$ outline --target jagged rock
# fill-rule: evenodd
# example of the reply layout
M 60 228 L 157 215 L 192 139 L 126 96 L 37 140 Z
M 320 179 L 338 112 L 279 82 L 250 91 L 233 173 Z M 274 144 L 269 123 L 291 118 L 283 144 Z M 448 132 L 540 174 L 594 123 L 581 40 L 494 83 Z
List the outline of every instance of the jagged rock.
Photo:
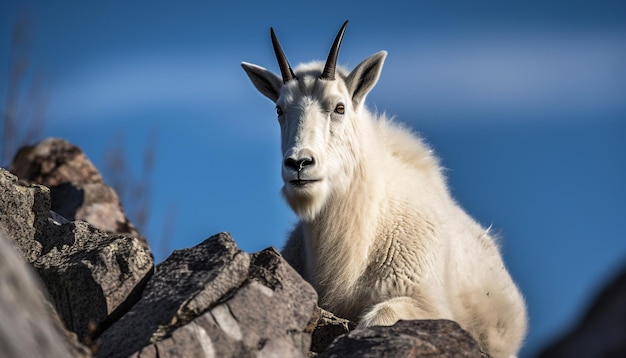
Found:
M 43 248 L 42 255 L 33 264 L 47 288 L 60 315 L 69 329 L 77 333 L 81 340 L 95 336 L 113 321 L 117 319 L 139 300 L 143 288 L 154 270 L 154 263 L 150 252 L 136 239 L 125 236 L 106 233 L 82 221 L 75 221 L 57 225 L 52 219 L 46 237 L 42 240 Z M 101 326 L 95 329 L 91 327 L 94 323 Z
M 101 336 L 101 348 L 98 356 L 107 357 L 124 357 L 138 351 L 152 342 L 156 342 L 163 338 L 175 328 L 185 324 L 212 305 L 221 297 L 242 284 L 247 275 L 249 267 L 249 256 L 238 248 L 228 235 L 217 235 L 190 249 L 174 251 L 171 256 L 158 266 L 154 275 L 146 286 L 142 299 L 123 317 Z
M 48 138 L 33 146 L 25 146 L 19 150 L 13 161 L 11 171 L 21 179 L 29 182 L 43 185 L 51 189 L 51 209 L 70 220 L 80 220 L 88 222 L 95 227 L 110 233 L 123 234 L 140 239 L 147 246 L 145 240 L 126 216 L 115 191 L 104 182 L 99 172 L 79 148 L 62 139 L 54 138 Z
M 374 357 L 479 357 L 489 357 L 485 353 L 481 352 L 476 341 L 454 321 L 442 320 L 422 320 L 418 321 L 400 321 L 392 326 L 376 326 L 363 329 L 358 329 L 336 339 L 320 357 L 357 357 L 361 358 Z
M 268 249 L 256 254 L 249 255 L 239 249 L 228 234 L 222 233 L 208 239 L 194 248 L 176 251 L 164 262 L 157 267 L 156 273 L 148 284 L 142 300 L 125 316 L 101 336 L 102 344 L 98 355 L 102 357 L 123 357 L 131 355 L 136 357 L 239 356 L 305 356 L 308 351 L 317 297 L 314 291 L 282 258 L 274 249 Z
M 55 312 L 44 297 L 45 293 L 31 267 L 24 262 L 22 258 L 14 249 L 13 245 L 0 234 L 0 357 L 10 358 L 33 357 L 89 357 L 89 350 L 76 341 L 76 337 L 65 330 L 59 320 Z
M 572 330 L 544 350 L 539 357 L 544 358 L 574 357 L 626 357 L 626 269 L 624 269 L 599 294 L 581 320 Z
M 153 259 L 149 249 L 137 239 L 125 236 L 109 234 L 97 229 L 82 221 L 69 222 L 49 212 L 49 192 L 45 187 L 36 185 L 26 186 L 20 184 L 15 176 L 0 168 L 0 189 L 3 195 L 0 204 L 0 226 L 5 227 L 6 235 L 20 250 L 36 270 L 47 288 L 54 305 L 67 328 L 77 333 L 81 340 L 98 333 L 98 328 L 94 329 L 89 326 L 102 325 L 101 330 L 111 321 L 119 317 L 139 298 L 141 290 L 154 269 Z
M 18 182 L 18 178 L 0 167 L 0 231 L 4 231 L 6 236 L 14 242 L 16 247 L 27 261 L 32 262 L 41 255 L 42 245 L 38 240 L 42 235 L 47 222 L 50 203 L 48 188 L 38 185 L 32 185 L 22 182 Z
M 310 351 L 314 353 L 321 353 L 338 337 L 351 331 L 356 328 L 356 324 L 353 322 L 336 316 L 332 313 L 318 307 L 319 311 L 319 318 L 312 334 L 312 342 Z

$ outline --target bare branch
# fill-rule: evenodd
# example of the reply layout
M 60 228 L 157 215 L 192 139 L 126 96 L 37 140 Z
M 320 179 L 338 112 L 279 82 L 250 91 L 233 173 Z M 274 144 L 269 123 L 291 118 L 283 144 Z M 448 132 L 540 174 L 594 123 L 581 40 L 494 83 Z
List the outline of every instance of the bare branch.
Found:
M 23 145 L 30 144 L 40 139 L 45 121 L 45 113 L 47 105 L 47 98 L 44 94 L 42 76 L 32 72 L 29 68 L 30 62 L 31 24 L 27 16 L 21 16 L 15 24 L 11 45 L 9 51 L 7 83 L 7 89 L 0 127 L 0 136 L 2 144 L 0 148 L 0 165 L 5 166 L 10 162 L 17 149 Z
M 109 184 L 117 193 L 126 213 L 131 221 L 143 235 L 145 235 L 151 214 L 151 197 L 152 179 L 156 154 L 157 140 L 157 131 L 153 130 L 144 149 L 142 161 L 136 169 L 129 165 L 127 159 L 128 155 L 126 145 L 125 135 L 123 133 L 116 136 L 116 139 L 105 152 L 105 158 L 103 171 Z M 133 170 L 141 169 L 140 174 Z

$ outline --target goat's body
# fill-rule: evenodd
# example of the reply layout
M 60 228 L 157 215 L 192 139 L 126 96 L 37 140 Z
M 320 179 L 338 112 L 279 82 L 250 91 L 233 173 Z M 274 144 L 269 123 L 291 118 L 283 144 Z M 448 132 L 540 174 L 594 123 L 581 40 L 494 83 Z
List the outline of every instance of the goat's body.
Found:
M 371 114 L 364 106 L 364 99 L 378 80 L 386 54 L 384 50 L 365 59 L 350 72 L 336 68 L 336 57 L 346 23 L 337 36 L 324 68 L 320 62 L 303 65 L 293 72 L 272 30 L 271 35 L 283 79 L 264 68 L 246 63 L 242 64 L 256 88 L 275 103 L 281 131 L 283 158 L 283 195 L 300 220 L 283 248 L 283 256 L 317 289 L 320 306 L 340 316 L 359 322 L 359 326 L 390 325 L 399 320 L 418 319 L 454 319 L 477 340 L 483 349 L 495 357 L 515 356 L 526 333 L 526 313 L 523 299 L 505 267 L 494 239 L 452 199 L 437 159 L 426 145 L 406 129 Z
M 338 315 L 367 325 L 392 324 L 401 319 L 450 319 L 456 321 L 476 338 L 484 349 L 497 357 L 513 356 L 520 346 L 526 330 L 525 309 L 523 299 L 504 266 L 494 239 L 459 207 L 450 196 L 437 159 L 421 140 L 386 120 L 362 116 L 360 126 L 370 127 L 367 150 L 357 172 L 361 174 L 346 195 L 334 198 L 312 222 L 298 222 L 283 250 L 284 257 L 316 288 L 320 298 L 320 306 Z

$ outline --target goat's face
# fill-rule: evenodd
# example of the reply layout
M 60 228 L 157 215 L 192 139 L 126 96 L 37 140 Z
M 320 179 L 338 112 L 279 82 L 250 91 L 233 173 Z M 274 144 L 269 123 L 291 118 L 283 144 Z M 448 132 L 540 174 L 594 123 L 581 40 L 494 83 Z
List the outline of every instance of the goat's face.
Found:
M 277 56 L 281 67 L 282 79 L 262 67 L 246 63 L 241 63 L 244 69 L 258 90 L 263 94 L 275 102 L 277 115 L 281 130 L 282 146 L 282 176 L 284 183 L 283 194 L 290 206 L 299 217 L 305 220 L 313 220 L 326 204 L 329 197 L 339 195 L 350 186 L 355 167 L 360 160 L 361 137 L 359 129 L 358 115 L 364 99 L 378 79 L 386 54 L 383 50 L 360 63 L 349 75 L 342 71 L 336 75 L 336 55 L 345 25 L 345 23 L 337 38 L 325 67 L 318 63 L 302 66 L 294 73 L 286 61 L 278 44 Z M 329 62 L 332 72 L 328 74 Z M 274 44 L 276 50 L 277 41 Z
M 358 140 L 358 134 L 355 127 L 351 98 L 343 80 L 327 81 L 318 78 L 321 71 L 317 70 L 313 76 L 298 71 L 298 81 L 291 81 L 284 86 L 276 103 L 276 110 L 281 129 L 282 149 L 282 177 L 284 182 L 283 195 L 297 215 L 305 219 L 313 219 L 323 206 L 330 194 L 340 192 L 348 185 L 352 176 L 352 169 L 357 159 L 354 150 Z

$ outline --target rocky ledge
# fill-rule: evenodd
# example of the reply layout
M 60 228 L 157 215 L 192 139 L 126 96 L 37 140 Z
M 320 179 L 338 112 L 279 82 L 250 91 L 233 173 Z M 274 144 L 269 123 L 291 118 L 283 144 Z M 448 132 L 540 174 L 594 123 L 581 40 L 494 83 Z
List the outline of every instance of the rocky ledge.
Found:
M 0 168 L 0 344 L 0 357 L 261 357 L 378 357 L 382 356 L 477 357 L 483 356 L 474 340 L 453 321 L 404 321 L 392 326 L 354 330 L 355 324 L 318 308 L 315 290 L 294 271 L 273 247 L 251 254 L 241 251 L 228 233 L 219 233 L 188 249 L 177 250 L 156 267 L 148 245 L 126 218 L 114 192 L 102 180 L 100 175 L 78 148 L 60 139 L 49 139 L 19 153 L 12 169 L 20 178 Z

